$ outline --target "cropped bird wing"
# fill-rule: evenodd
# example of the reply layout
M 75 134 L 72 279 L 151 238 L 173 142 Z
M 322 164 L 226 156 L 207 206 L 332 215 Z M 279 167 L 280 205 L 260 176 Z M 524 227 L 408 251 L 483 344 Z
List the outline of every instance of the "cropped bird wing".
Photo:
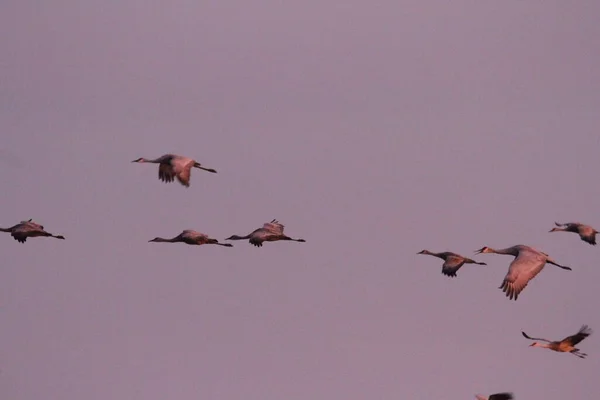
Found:
M 488 399 L 489 400 L 510 400 L 514 399 L 514 397 L 512 393 L 506 392 L 502 392 L 504 393 L 499 393 L 490 395 Z
M 456 272 L 464 265 L 464 259 L 460 256 L 453 254 L 449 254 L 446 258 L 444 263 L 442 266 L 442 274 L 452 277 L 456 277 Z
M 566 342 L 572 344 L 570 345 L 575 345 L 577 344 L 587 337 L 592 333 L 591 329 L 586 325 L 583 325 L 579 331 L 579 332 L 562 340 L 562 342 Z
M 510 263 L 508 272 L 500 288 L 505 292 L 507 297 L 511 299 L 517 300 L 518 296 L 525 288 L 530 280 L 532 280 L 544 267 L 546 261 L 543 254 L 539 254 L 534 251 L 526 249 L 521 249 L 518 256 Z
M 159 172 L 158 174 L 161 181 L 169 183 L 174 181 L 175 173 L 170 165 L 161 163 L 160 165 L 159 163 Z

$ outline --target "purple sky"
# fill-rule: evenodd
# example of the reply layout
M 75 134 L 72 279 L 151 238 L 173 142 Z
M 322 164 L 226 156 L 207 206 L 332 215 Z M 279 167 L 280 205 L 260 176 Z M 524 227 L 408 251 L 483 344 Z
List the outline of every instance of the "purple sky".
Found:
M 399 1 L 171 1 L 151 8 L 142 0 L 32 2 L 7 0 L 0 3 L 0 171 L 1 227 L 31 218 L 68 240 L 34 239 L 21 246 L 7 234 L 0 234 L 0 398 L 8 400 L 104 400 L 108 399 L 193 400 L 469 399 L 479 392 L 514 391 L 518 399 L 600 398 L 599 250 L 570 233 L 547 233 L 555 221 L 583 221 L 600 228 L 598 173 L 600 169 L 600 3 L 596 1 Z M 415 254 L 422 249 L 454 251 L 469 256 L 481 246 L 504 247 L 516 244 L 532 244 L 573 269 L 572 273 L 549 265 L 513 303 L 498 289 L 511 260 L 510 256 L 479 255 L 489 266 L 465 266 L 454 280 L 441 275 L 441 260 Z M 219 238 L 246 233 L 277 217 L 290 236 L 307 238 L 307 243 L 268 243 L 261 249 L 236 241 L 234 249 L 146 243 L 156 236 L 170 237 L 189 227 Z M 156 157 L 169 152 L 185 155 L 219 171 L 217 175 L 194 170 L 190 189 L 157 181 L 157 166 L 130 164 L 135 157 Z M 588 359 L 532 348 L 519 332 L 556 339 L 575 333 L 584 322 L 599 332 L 580 344 Z

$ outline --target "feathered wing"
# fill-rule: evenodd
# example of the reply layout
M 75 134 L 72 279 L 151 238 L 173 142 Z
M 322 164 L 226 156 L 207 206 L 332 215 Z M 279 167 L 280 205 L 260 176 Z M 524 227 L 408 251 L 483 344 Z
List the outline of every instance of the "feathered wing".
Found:
M 564 342 L 567 342 L 571 344 L 571 345 L 575 345 L 579 343 L 584 339 L 590 335 L 591 335 L 592 331 L 591 330 L 587 325 L 583 325 L 580 329 L 576 334 L 563 339 Z
M 167 183 L 172 182 L 174 181 L 175 173 L 173 169 L 170 165 L 161 163 L 159 166 L 159 170 L 158 174 L 160 180 Z
M 285 226 L 275 219 L 272 220 L 272 221 L 263 225 L 263 229 L 268 232 L 272 234 L 277 235 L 283 234 L 284 227 Z
M 531 337 L 524 332 L 522 330 L 522 335 L 526 338 L 530 340 L 534 340 L 541 341 L 549 343 L 552 341 L 542 338 L 535 338 Z
M 533 278 L 544 268 L 546 260 L 543 256 L 534 252 L 528 250 L 522 249 L 517 257 L 510 264 L 508 272 L 504 279 L 502 284 L 500 287 L 510 300 L 517 300 L 519 295 Z
M 590 226 L 585 225 L 581 225 L 578 230 L 578 233 L 581 239 L 582 240 L 592 245 L 596 245 L 596 234 L 594 229 Z
M 448 254 L 442 266 L 442 273 L 447 276 L 452 277 L 456 277 L 457 272 L 464 264 L 464 259 L 458 255 Z
M 180 172 L 179 172 L 175 175 L 178 181 L 184 186 L 189 187 L 190 185 L 191 171 L 191 167 L 187 168 L 182 168 Z

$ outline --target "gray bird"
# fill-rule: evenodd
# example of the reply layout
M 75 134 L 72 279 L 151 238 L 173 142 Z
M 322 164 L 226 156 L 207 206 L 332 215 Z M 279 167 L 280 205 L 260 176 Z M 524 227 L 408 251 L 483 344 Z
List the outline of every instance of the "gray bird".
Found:
M 447 276 L 452 277 L 456 277 L 457 272 L 464 264 L 468 264 L 487 265 L 487 264 L 482 262 L 478 262 L 460 255 L 452 252 L 448 252 L 434 253 L 427 250 L 423 250 L 416 254 L 422 254 L 429 255 L 440 258 L 444 260 L 442 267 L 442 273 Z
M 184 186 L 189 187 L 190 185 L 191 168 L 198 168 L 209 172 L 216 173 L 217 171 L 213 169 L 204 167 L 193 159 L 173 154 L 166 154 L 154 160 L 139 158 L 131 162 L 140 163 L 152 163 L 159 164 L 159 171 L 158 175 L 160 180 L 166 183 L 174 182 L 175 177 Z
M 10 232 L 12 237 L 16 240 L 21 243 L 25 243 L 28 237 L 52 237 L 58 239 L 66 239 L 61 235 L 55 235 L 45 231 L 43 226 L 36 223 L 29 219 L 29 220 L 21 222 L 9 228 L 0 228 L 0 232 Z
M 219 243 L 217 239 L 210 238 L 208 235 L 192 230 L 185 230 L 174 238 L 168 239 L 157 237 L 148 242 L 160 242 L 175 243 L 179 242 L 184 243 L 190 245 L 195 245 L 214 244 L 226 247 L 233 247 L 233 245 L 228 243 Z
M 596 234 L 599 232 L 590 226 L 577 222 L 561 223 L 555 222 L 556 227 L 551 229 L 549 232 L 571 232 L 576 233 L 580 236 L 581 240 L 586 242 L 592 245 L 596 245 Z
M 538 347 L 547 348 L 554 351 L 561 352 L 568 352 L 580 358 L 584 358 L 588 355 L 582 352 L 577 348 L 575 346 L 590 335 L 591 335 L 592 331 L 587 325 L 583 325 L 577 333 L 571 336 L 569 336 L 559 341 L 552 341 L 541 338 L 535 338 L 528 336 L 525 332 L 521 332 L 524 337 L 530 340 L 534 340 L 535 342 L 530 345 L 530 347 Z M 536 341 L 545 342 L 546 343 L 540 343 Z
M 270 242 L 282 240 L 301 242 L 307 242 L 303 239 L 294 239 L 283 234 L 284 226 L 274 219 L 270 222 L 266 223 L 262 227 L 255 230 L 249 234 L 244 236 L 233 235 L 224 240 L 243 240 L 248 239 L 251 244 L 257 247 L 261 247 L 264 242 Z
M 498 393 L 487 396 L 479 395 L 475 395 L 475 397 L 479 400 L 510 400 L 514 399 L 514 397 L 512 393 L 506 392 L 501 392 L 503 393 Z
M 544 267 L 547 263 L 551 264 L 566 270 L 571 270 L 570 267 L 563 266 L 557 263 L 546 254 L 531 247 L 523 245 L 516 245 L 511 247 L 497 250 L 489 247 L 484 247 L 476 251 L 477 254 L 482 253 L 490 253 L 511 255 L 515 257 L 511 264 L 502 284 L 498 289 L 503 289 L 503 291 L 510 300 L 517 300 L 519 295 L 536 275 L 541 272 Z

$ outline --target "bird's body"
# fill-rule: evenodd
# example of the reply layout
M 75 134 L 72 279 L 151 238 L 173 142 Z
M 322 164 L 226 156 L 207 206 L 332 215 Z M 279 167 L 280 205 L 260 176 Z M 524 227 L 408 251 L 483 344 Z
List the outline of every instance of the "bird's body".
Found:
M 502 393 L 498 393 L 487 396 L 481 395 L 475 395 L 476 399 L 481 400 L 510 400 L 514 399 L 514 397 L 512 393 L 508 392 L 504 392 Z
M 190 158 L 173 154 L 166 154 L 158 158 L 151 160 L 152 159 L 139 158 L 131 162 L 144 163 L 154 163 L 159 164 L 159 171 L 158 175 L 160 180 L 166 183 L 174 182 L 175 177 L 183 186 L 190 187 L 191 168 L 197 168 L 214 173 L 218 172 L 214 169 L 202 167 L 201 164 Z
M 587 325 L 583 325 L 577 333 L 571 336 L 569 336 L 559 341 L 552 341 L 541 338 L 534 338 L 529 336 L 524 332 L 521 333 L 525 338 L 536 341 L 529 346 L 531 347 L 539 347 L 546 348 L 558 352 L 568 352 L 580 358 L 585 358 L 588 354 L 582 353 L 578 348 L 574 347 L 593 332 L 591 330 Z M 537 342 L 539 341 L 544 342 L 544 343 Z
M 305 242 L 305 239 L 294 239 L 283 234 L 284 226 L 274 219 L 272 221 L 263 225 L 263 227 L 257 229 L 247 235 L 243 236 L 233 235 L 225 240 L 243 240 L 248 239 L 251 244 L 257 247 L 261 247 L 264 242 L 270 242 L 283 240 L 301 242 Z
M 444 260 L 442 267 L 442 273 L 447 276 L 452 277 L 456 277 L 457 272 L 464 264 L 468 264 L 487 265 L 487 264 L 482 262 L 478 262 L 455 253 L 451 252 L 445 252 L 437 253 L 431 252 L 427 250 L 423 250 L 416 254 L 422 254 L 434 256 Z
M 210 238 L 208 235 L 192 230 L 184 230 L 177 236 L 173 238 L 168 239 L 157 237 L 148 242 L 158 242 L 175 243 L 179 242 L 184 243 L 190 245 L 195 245 L 214 244 L 226 247 L 233 247 L 233 245 L 228 243 L 219 243 L 217 239 Z
M 25 243 L 26 239 L 30 237 L 51 237 L 65 240 L 64 236 L 60 235 L 55 235 L 45 231 L 43 226 L 34 222 L 30 218 L 29 220 L 21 222 L 9 228 L 0 228 L 0 232 L 9 232 L 14 239 L 21 243 Z
M 596 245 L 596 234 L 600 233 L 592 227 L 578 222 L 561 223 L 555 222 L 556 227 L 552 228 L 549 232 L 571 232 L 576 233 L 580 236 L 581 240 L 586 242 L 592 245 Z
M 566 270 L 571 270 L 570 267 L 563 266 L 557 263 L 546 254 L 529 246 L 521 245 L 516 245 L 511 247 L 497 250 L 488 247 L 484 247 L 476 252 L 479 253 L 490 253 L 511 255 L 516 258 L 511 262 L 508 271 L 500 287 L 509 299 L 517 300 L 518 296 L 525 288 L 530 280 L 540 273 L 547 263 L 552 264 Z

